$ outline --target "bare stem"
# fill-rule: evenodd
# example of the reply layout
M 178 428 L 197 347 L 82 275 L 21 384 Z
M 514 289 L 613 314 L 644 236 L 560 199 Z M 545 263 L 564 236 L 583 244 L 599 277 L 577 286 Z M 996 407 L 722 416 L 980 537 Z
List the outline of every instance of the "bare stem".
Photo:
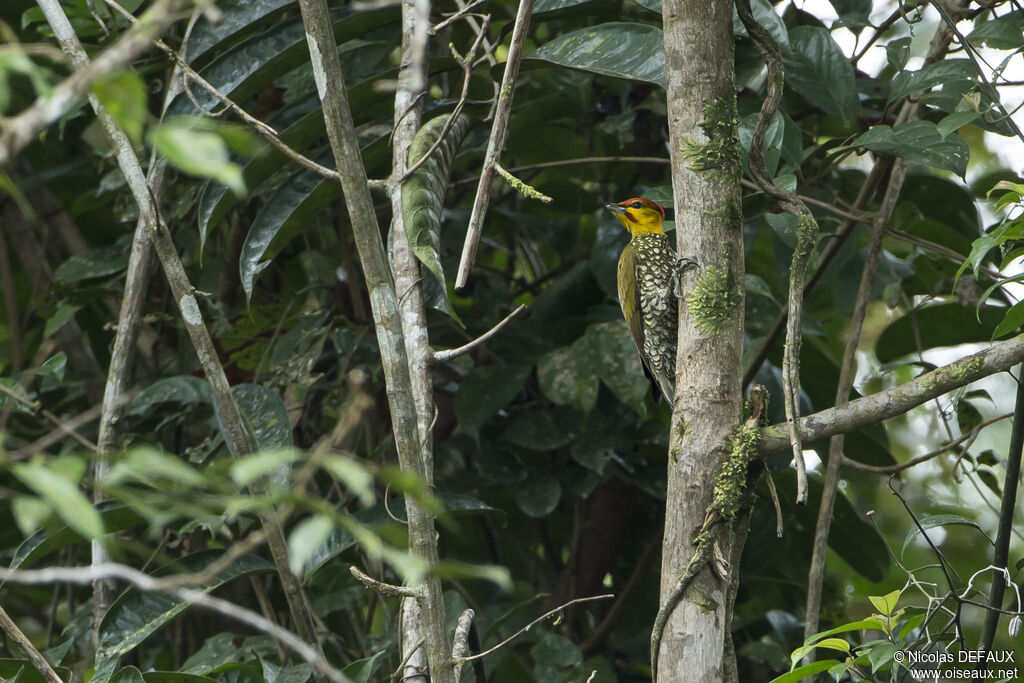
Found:
M 433 355 L 433 363 L 439 363 L 448 362 L 460 356 L 470 352 L 483 344 L 496 335 L 508 324 L 515 318 L 527 309 L 527 304 L 522 304 L 514 310 L 492 328 L 479 337 L 462 346 L 452 349 L 447 350 L 435 351 Z

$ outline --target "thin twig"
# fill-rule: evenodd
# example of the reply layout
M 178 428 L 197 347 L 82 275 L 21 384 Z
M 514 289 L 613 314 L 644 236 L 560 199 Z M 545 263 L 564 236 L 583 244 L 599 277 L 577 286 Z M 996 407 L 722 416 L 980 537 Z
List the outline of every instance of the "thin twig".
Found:
M 958 438 L 922 455 L 916 457 L 906 462 L 892 465 L 880 466 L 872 465 L 853 460 L 844 455 L 842 459 L 842 465 L 856 470 L 880 474 L 894 474 L 914 467 L 922 463 L 933 459 L 957 447 L 964 442 L 975 440 L 982 429 L 996 422 L 1013 417 L 1014 413 L 1006 413 L 981 422 L 969 431 Z
M 182 16 L 179 11 L 187 4 L 182 0 L 159 0 L 140 17 L 137 25 L 131 28 L 112 45 L 90 61 L 64 49 L 71 56 L 76 68 L 70 76 L 48 93 L 39 97 L 33 105 L 15 117 L 6 121 L 0 139 L 0 168 L 6 165 L 41 132 L 57 121 L 79 103 L 86 95 L 94 82 L 124 68 L 151 47 L 152 41 Z
M 206 90 L 224 105 L 227 111 L 231 111 L 266 140 L 270 145 L 301 166 L 318 174 L 325 178 L 338 181 L 340 177 L 337 172 L 318 163 L 281 141 L 279 132 L 271 126 L 250 114 L 202 76 L 175 50 L 161 40 L 155 40 L 156 47 L 167 54 L 184 73 L 188 80 L 196 83 Z M 134 17 L 114 0 L 105 0 L 106 4 L 131 20 L 135 21 Z
M 482 335 L 462 346 L 452 349 L 437 351 L 434 352 L 433 359 L 433 363 L 441 363 L 448 362 L 475 349 L 486 342 L 497 334 L 509 323 L 528 308 L 526 304 L 521 304 L 493 327 Z
M 65 435 L 71 437 L 81 445 L 93 452 L 97 450 L 96 444 L 79 434 L 73 428 L 47 409 L 43 408 L 39 401 L 33 401 L 19 394 L 4 384 L 0 383 L 0 392 L 28 409 L 34 414 L 42 417 L 53 425 Z
M 459 19 L 464 15 L 487 0 L 474 0 L 474 1 L 463 7 L 449 17 L 435 25 L 430 30 L 430 34 L 435 34 L 442 30 L 449 25 Z M 482 34 L 483 30 L 478 32 Z
M 414 587 L 404 586 L 399 586 L 380 581 L 366 574 L 353 565 L 349 569 L 354 578 L 355 578 L 367 588 L 388 596 L 418 599 L 423 599 L 423 592 Z
M 64 683 L 44 657 L 6 612 L 0 606 L 0 630 L 10 638 L 42 676 L 47 683 Z
M 221 598 L 214 597 L 203 591 L 171 585 L 128 566 L 115 563 L 106 563 L 87 567 L 57 567 L 34 570 L 15 570 L 0 568 L 0 580 L 25 585 L 40 585 L 58 583 L 88 584 L 100 579 L 118 579 L 129 583 L 144 591 L 160 592 L 192 605 L 207 608 L 252 627 L 279 640 L 310 664 L 317 672 L 338 683 L 351 683 L 350 679 L 330 664 L 318 651 L 291 632 L 275 624 L 258 613 Z
M 565 610 L 571 606 L 582 603 L 613 598 L 614 594 L 603 594 L 603 595 L 584 597 L 571 600 L 547 612 L 531 622 L 507 638 L 496 645 L 482 652 L 462 658 L 463 662 L 482 658 L 490 654 L 504 646 L 516 638 L 526 633 L 534 626 Z
M 484 161 L 468 227 L 455 284 L 456 289 L 464 288 L 477 251 L 482 231 L 483 223 L 489 201 L 490 187 L 495 170 L 495 165 L 502 149 L 523 49 L 527 37 L 534 0 L 520 0 L 501 86 L 498 96 L 487 150 Z

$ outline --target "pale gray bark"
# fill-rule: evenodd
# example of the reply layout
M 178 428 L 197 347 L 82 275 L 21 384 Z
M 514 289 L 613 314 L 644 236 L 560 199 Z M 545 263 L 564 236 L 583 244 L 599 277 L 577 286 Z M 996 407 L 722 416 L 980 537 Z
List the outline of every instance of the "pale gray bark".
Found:
M 739 216 L 733 210 L 739 194 L 739 169 L 722 169 L 718 172 L 694 171 L 687 151 L 691 143 L 704 144 L 709 138 L 698 124 L 706 119 L 708 103 L 734 104 L 733 67 L 732 2 L 725 0 L 702 2 L 667 0 L 663 5 L 668 115 L 678 254 L 696 259 L 705 273 L 711 267 L 727 267 L 732 283 L 742 283 L 744 264 Z M 670 436 L 665 530 L 661 577 L 661 600 L 664 605 L 694 553 L 693 538 L 702 525 L 713 491 L 715 478 L 727 453 L 725 443 L 741 416 L 741 382 L 742 299 L 722 335 L 701 332 L 685 305 L 681 305 L 675 403 Z M 721 681 L 724 674 L 725 640 L 731 638 L 728 608 L 735 585 L 731 579 L 723 582 L 706 570 L 699 573 L 669 617 L 656 654 L 658 682 Z M 688 275 L 683 288 L 692 286 L 695 275 Z

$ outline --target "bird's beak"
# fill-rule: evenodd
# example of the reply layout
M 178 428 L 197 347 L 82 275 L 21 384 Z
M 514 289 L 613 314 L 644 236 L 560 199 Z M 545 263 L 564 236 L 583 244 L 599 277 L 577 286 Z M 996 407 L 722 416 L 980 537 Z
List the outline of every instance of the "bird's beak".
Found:
M 626 214 L 626 208 L 616 203 L 606 203 L 604 206 L 605 208 L 613 213 L 618 214 Z

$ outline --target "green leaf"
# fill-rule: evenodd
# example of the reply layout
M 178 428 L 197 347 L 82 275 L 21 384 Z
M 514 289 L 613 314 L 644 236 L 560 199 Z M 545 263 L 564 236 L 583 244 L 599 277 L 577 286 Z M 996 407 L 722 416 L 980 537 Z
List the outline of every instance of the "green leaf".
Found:
M 142 80 L 134 71 L 124 70 L 101 78 L 93 82 L 91 88 L 103 107 L 117 121 L 135 146 L 141 145 L 143 129 L 147 114 L 147 103 L 148 93 Z
M 215 133 L 202 130 L 186 119 L 174 119 L 161 124 L 150 131 L 150 141 L 159 153 L 178 169 L 188 174 L 212 179 L 229 187 L 238 197 L 247 193 L 240 166 L 231 161 L 228 146 L 223 138 Z
M 48 683 L 42 675 L 28 660 L 9 658 L 0 658 L 0 679 L 12 683 Z M 65 683 L 71 683 L 73 677 L 71 670 L 64 667 L 56 667 L 55 671 Z
M 860 107 L 854 69 L 829 32 L 825 28 L 810 26 L 798 26 L 789 31 L 790 45 L 784 54 L 786 84 L 826 113 L 847 125 L 852 123 L 860 113 Z
M 209 404 L 212 400 L 212 395 L 207 381 L 202 378 L 183 375 L 158 380 L 149 385 L 131 400 L 126 409 L 126 415 L 150 415 L 165 403 L 179 403 L 187 406 L 197 404 Z
M 539 361 L 537 366 L 538 380 L 542 392 L 555 403 L 561 405 L 570 405 L 584 412 L 589 412 L 595 407 L 598 395 L 598 378 L 594 371 L 594 362 L 597 358 L 592 354 L 589 339 L 585 335 L 570 346 L 560 348 L 545 354 Z
M 526 61 L 540 61 L 608 76 L 637 81 L 645 81 L 665 88 L 664 63 L 664 50 L 661 29 L 644 24 L 619 22 L 612 22 L 565 33 L 554 38 L 527 57 Z
M 237 39 L 239 33 L 243 32 L 261 20 L 279 14 L 288 6 L 293 4 L 293 0 L 219 0 L 217 6 L 220 16 L 218 22 L 212 22 L 203 17 L 197 23 L 190 36 L 187 55 L 190 62 L 194 63 L 206 55 L 208 51 L 230 39 Z
M 275 664 L 267 660 L 261 658 L 260 663 L 262 667 L 264 683 L 304 683 L 313 675 L 313 670 L 312 665 L 307 662 L 303 662 L 295 665 L 282 667 Z
M 561 497 L 562 489 L 559 481 L 556 477 L 539 476 L 530 479 L 516 490 L 516 503 L 522 511 L 531 517 L 538 518 L 546 517 L 556 508 Z
M 444 294 L 442 311 L 458 320 L 447 298 L 446 282 L 440 259 L 441 239 L 441 220 L 444 204 L 445 193 L 455 154 L 472 125 L 472 119 L 461 114 L 454 122 L 441 143 L 428 159 L 401 186 L 401 200 L 403 221 L 409 243 L 416 256 L 437 280 Z M 418 162 L 438 139 L 451 115 L 443 115 L 434 118 L 422 126 L 413 139 L 408 155 L 408 166 Z
M 369 683 L 375 667 L 378 658 L 385 654 L 386 650 L 382 650 L 369 657 L 355 661 L 345 667 L 341 672 L 346 676 L 354 683 Z
M 179 672 L 149 671 L 142 674 L 143 680 L 147 683 L 221 683 L 218 679 L 197 675 Z M 232 654 L 238 650 L 232 650 Z
M 948 115 L 939 122 L 936 126 L 940 136 L 944 139 L 950 134 L 971 123 L 981 116 L 981 112 L 973 110 L 967 111 L 955 112 Z
M 335 526 L 333 520 L 326 515 L 318 514 L 307 518 L 298 523 L 289 535 L 288 544 L 289 565 L 292 572 L 299 576 L 306 565 L 316 554 L 319 548 L 328 540 Z
M 261 478 L 273 472 L 284 465 L 288 465 L 302 457 L 301 452 L 291 449 L 284 448 L 267 450 L 239 458 L 232 463 L 229 471 L 233 482 L 239 487 L 246 487 Z
M 832 660 L 819 660 L 812 663 L 797 668 L 773 679 L 768 683 L 797 683 L 816 674 L 827 670 L 840 663 L 838 660 L 830 659 Z
M 188 603 L 161 593 L 144 591 L 131 587 L 112 604 L 99 627 L 100 648 L 96 654 L 97 664 L 125 655 L 189 607 Z M 261 558 L 244 554 L 210 580 L 195 588 L 207 592 L 236 579 L 260 573 L 269 573 L 274 571 L 273 565 Z M 200 572 L 223 555 L 223 550 L 207 550 L 181 558 L 157 570 L 153 576 L 167 576 Z
M 631 407 L 640 414 L 644 414 L 643 402 L 649 390 L 649 382 L 644 374 L 638 352 L 624 320 L 592 324 L 588 329 L 585 336 L 589 343 L 595 371 L 601 379 L 623 403 Z
M 869 600 L 879 613 L 885 616 L 891 616 L 899 599 L 901 594 L 901 590 L 895 590 L 883 596 L 869 596 Z
M 480 429 L 485 422 L 500 410 L 510 403 L 523 387 L 531 372 L 531 366 L 504 364 L 495 364 L 475 368 L 463 378 L 454 400 L 454 411 L 459 425 L 474 439 L 478 438 Z
M 794 650 L 790 657 L 793 666 L 813 650 L 821 648 L 843 652 L 849 654 L 850 650 L 850 645 L 847 641 L 840 638 L 824 638 Z
M 946 59 L 927 65 L 916 71 L 902 71 L 895 76 L 890 84 L 889 97 L 890 102 L 896 99 L 940 85 L 944 85 L 953 81 L 968 79 L 973 77 L 976 73 L 975 68 L 969 59 Z
M 991 546 L 991 540 L 986 536 L 983 528 L 975 521 L 958 515 L 946 514 L 924 516 L 919 519 L 919 525 L 914 526 L 909 529 L 905 537 L 901 550 L 901 554 L 905 553 L 907 546 L 922 533 L 921 529 L 926 531 L 935 527 L 950 526 L 969 526 L 977 529 L 986 539 Z
M 993 340 L 1015 331 L 1019 329 L 1024 323 L 1024 301 L 1020 301 L 1007 310 L 1003 319 L 996 327 L 992 335 Z
M 360 462 L 352 458 L 338 454 L 330 454 L 323 458 L 321 465 L 333 474 L 346 489 L 356 494 L 363 505 L 371 505 L 375 497 L 373 485 L 373 474 Z
M 887 61 L 890 67 L 895 71 L 901 71 L 905 66 L 908 60 L 910 54 L 911 38 L 906 37 L 893 40 L 886 44 Z
M 553 411 L 537 411 L 523 412 L 515 416 L 501 435 L 502 440 L 530 450 L 547 451 L 569 444 L 573 438 L 566 428 L 556 417 Z
M 180 456 L 145 446 L 134 449 L 112 467 L 105 480 L 106 485 L 115 486 L 125 481 L 139 481 L 158 487 L 170 482 L 200 489 L 206 488 L 206 478 Z
M 973 307 L 954 302 L 929 305 L 906 314 L 887 326 L 877 340 L 874 351 L 880 362 L 888 363 L 905 356 L 918 353 L 917 339 L 922 340 L 925 349 L 952 346 L 968 343 L 989 342 L 992 337 L 992 332 L 1003 319 L 1006 310 L 993 307 L 983 307 L 976 313 Z
M 283 400 L 277 391 L 265 386 L 254 384 L 242 384 L 232 387 L 232 392 L 248 428 L 255 439 L 257 450 L 288 447 L 292 446 L 292 438 L 291 427 Z
M 750 7 L 755 21 L 768 31 L 778 44 L 784 48 L 789 46 L 789 36 L 784 22 L 775 10 L 771 2 L 767 0 L 751 0 Z M 733 33 L 740 36 L 749 37 L 746 30 L 734 8 L 733 13 Z
M 146 683 L 140 671 L 135 666 L 129 666 L 119 670 L 119 671 L 110 678 L 110 683 Z
M 891 643 L 881 643 L 881 644 L 871 647 L 867 654 L 869 660 L 871 664 L 871 670 L 873 674 L 892 661 L 895 654 L 899 649 L 898 645 Z
M 101 516 L 74 481 L 67 478 L 52 467 L 31 463 L 18 463 L 11 466 L 11 470 L 18 479 L 45 500 L 56 514 L 69 526 L 85 538 L 98 539 L 105 533 Z
M 22 566 L 29 566 L 41 559 L 79 542 L 85 538 L 73 527 L 67 526 L 51 534 L 45 530 L 37 531 L 21 543 L 10 560 L 9 569 L 16 569 Z M 105 533 L 111 533 L 143 525 L 145 521 L 139 514 L 130 508 L 121 505 L 100 510 L 100 515 Z
M 877 630 L 881 627 L 878 619 L 867 619 L 862 621 L 851 622 L 816 634 L 808 638 L 804 641 L 804 645 L 808 646 L 825 638 L 842 633 L 859 630 Z
M 118 273 L 125 269 L 127 265 L 127 252 L 123 245 L 119 244 L 90 249 L 72 256 L 54 271 L 53 276 L 55 281 L 67 284 L 77 283 L 89 279 L 101 277 Z
M 964 178 L 970 153 L 970 149 L 965 140 L 958 135 L 950 133 L 943 137 L 934 123 L 927 121 L 912 121 L 900 124 L 894 128 L 881 124 L 872 127 L 849 144 L 836 148 L 836 153 L 859 147 L 873 152 L 899 156 L 910 162 L 916 162 L 951 171 Z
M 829 0 L 839 17 L 838 25 L 844 26 L 856 29 L 869 25 L 869 16 L 872 8 L 872 4 L 871 0 Z
M 1018 9 L 1001 16 L 990 14 L 987 22 L 976 21 L 974 30 L 966 37 L 972 45 L 979 46 L 983 45 L 991 48 L 1003 50 L 1011 50 L 1019 48 L 1024 42 L 1021 37 L 1024 30 L 1024 12 Z

